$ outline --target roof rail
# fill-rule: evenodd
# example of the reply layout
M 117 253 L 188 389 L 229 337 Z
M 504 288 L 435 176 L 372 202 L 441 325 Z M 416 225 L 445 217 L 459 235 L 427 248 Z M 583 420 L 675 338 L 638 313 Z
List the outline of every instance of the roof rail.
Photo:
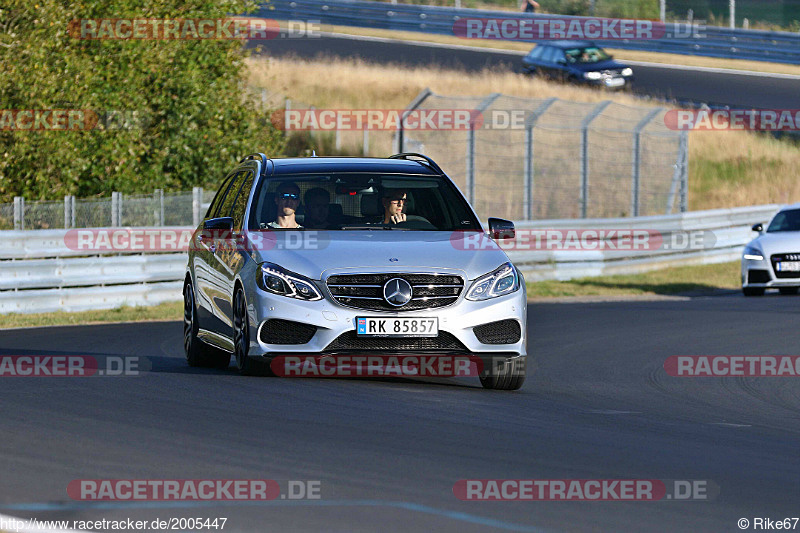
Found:
M 441 174 L 445 174 L 444 173 L 441 168 L 430 158 L 422 154 L 409 152 L 405 152 L 392 155 L 387 158 L 392 159 L 402 159 L 414 161 L 427 164 L 430 167 L 435 171 Z
M 246 156 L 239 161 L 239 163 L 242 163 L 248 160 L 256 160 L 257 157 L 260 162 L 266 162 L 268 158 L 267 158 L 265 154 L 261 153 L 253 153 L 255 154 L 250 154 Z

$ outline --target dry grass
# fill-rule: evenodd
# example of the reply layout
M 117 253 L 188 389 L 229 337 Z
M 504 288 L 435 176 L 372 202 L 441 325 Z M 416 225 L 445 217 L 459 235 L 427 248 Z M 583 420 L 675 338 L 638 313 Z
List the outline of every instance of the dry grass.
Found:
M 319 61 L 253 58 L 249 60 L 251 85 L 268 88 L 271 92 L 287 95 L 300 107 L 312 105 L 322 108 L 364 109 L 369 108 L 402 109 L 427 86 L 437 94 L 467 96 L 484 96 L 494 92 L 529 98 L 546 98 L 553 97 L 580 102 L 597 102 L 609 99 L 628 106 L 657 105 L 625 93 L 613 93 L 550 82 L 537 78 L 530 78 L 501 69 L 473 72 L 425 67 L 412 68 L 395 65 L 373 64 L 358 60 L 345 60 L 321 57 Z M 800 201 L 800 150 L 793 143 L 744 132 L 692 132 L 690 136 L 690 178 L 689 207 L 693 210 Z M 391 152 L 391 134 L 387 132 L 371 133 L 371 155 L 383 156 Z M 342 140 L 352 153 L 358 153 L 361 141 L 360 132 L 351 132 Z

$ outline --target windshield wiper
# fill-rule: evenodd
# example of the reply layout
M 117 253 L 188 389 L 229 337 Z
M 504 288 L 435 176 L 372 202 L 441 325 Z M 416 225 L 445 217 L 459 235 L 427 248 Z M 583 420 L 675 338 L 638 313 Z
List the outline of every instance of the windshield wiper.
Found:
M 408 231 L 412 228 L 399 227 L 392 225 L 379 225 L 374 225 L 347 226 L 342 226 L 341 230 L 393 230 Z

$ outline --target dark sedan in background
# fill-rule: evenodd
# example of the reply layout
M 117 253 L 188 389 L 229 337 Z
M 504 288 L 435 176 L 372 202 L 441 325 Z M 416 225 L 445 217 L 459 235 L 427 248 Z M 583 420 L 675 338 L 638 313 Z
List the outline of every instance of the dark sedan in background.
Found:
M 615 60 L 600 47 L 589 41 L 553 41 L 538 45 L 522 59 L 523 72 L 529 74 L 539 73 L 547 77 L 570 82 L 587 84 L 605 87 L 611 89 L 622 89 L 630 87 L 633 77 L 633 70 L 628 66 Z

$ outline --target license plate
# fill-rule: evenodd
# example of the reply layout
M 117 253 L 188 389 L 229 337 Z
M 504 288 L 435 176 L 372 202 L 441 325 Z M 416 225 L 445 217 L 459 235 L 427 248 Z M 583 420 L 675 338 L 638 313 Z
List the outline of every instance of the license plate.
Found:
M 621 86 L 625 84 L 625 80 L 622 78 L 607 78 L 605 81 L 606 86 L 609 87 L 617 87 Z
M 358 336 L 390 337 L 434 337 L 438 336 L 438 318 L 429 318 L 417 317 L 413 318 L 375 317 L 357 317 L 356 322 Z
M 800 262 L 796 261 L 785 261 L 776 263 L 776 270 L 784 272 L 787 271 L 796 272 L 800 271 Z

